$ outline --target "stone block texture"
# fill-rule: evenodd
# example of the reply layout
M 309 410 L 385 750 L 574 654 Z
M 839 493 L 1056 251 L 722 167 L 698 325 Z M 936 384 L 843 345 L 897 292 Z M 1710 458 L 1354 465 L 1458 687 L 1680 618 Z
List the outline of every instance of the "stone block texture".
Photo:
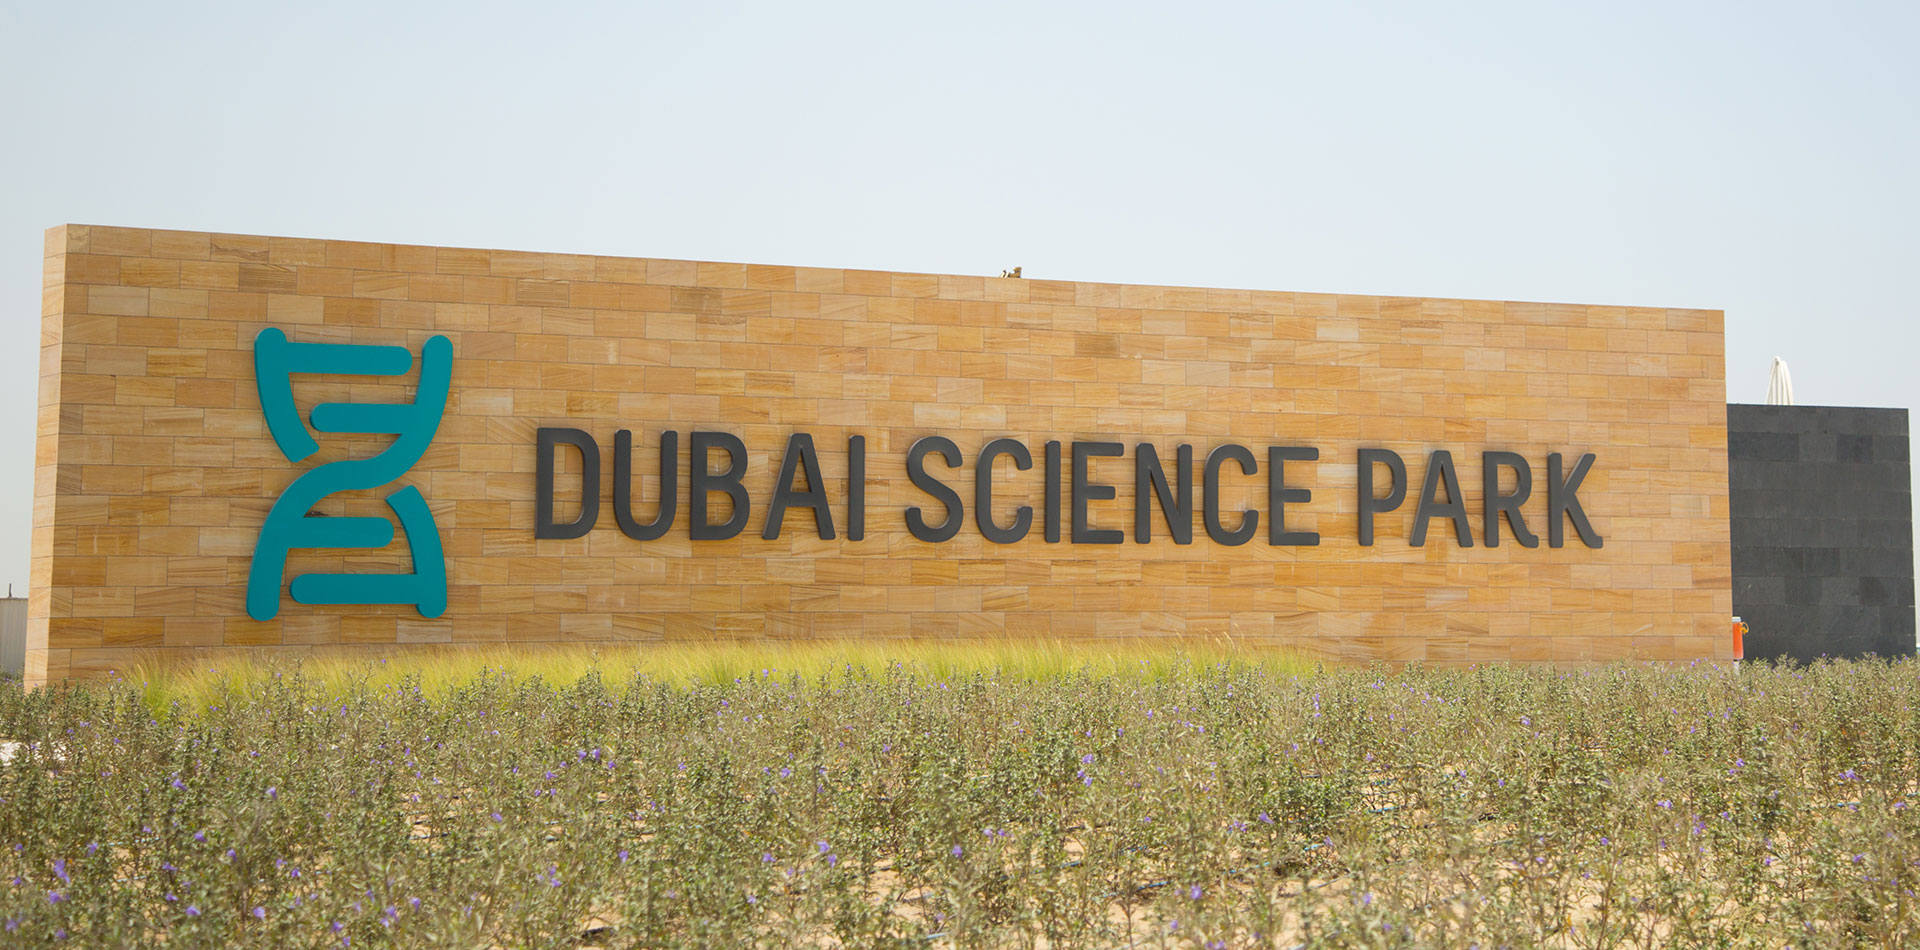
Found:
M 1442 661 L 1729 657 L 1731 596 L 1722 314 L 1717 311 L 1212 289 L 553 254 L 71 225 L 47 232 L 28 680 L 42 682 L 233 648 L 284 654 L 403 646 L 821 638 L 1196 638 L 1290 647 L 1344 660 Z M 275 620 L 255 622 L 242 610 L 246 573 L 265 511 L 305 465 L 289 465 L 266 433 L 255 386 L 251 342 L 268 325 L 302 341 L 420 345 L 440 333 L 455 345 L 452 397 L 434 445 L 404 479 L 426 496 L 447 548 L 450 608 L 435 620 L 406 607 L 305 606 L 285 599 Z M 946 478 L 970 501 L 971 456 L 991 438 L 1023 439 L 1037 454 L 1034 471 L 1003 470 L 996 505 L 1041 507 L 1040 447 L 1047 439 L 1126 442 L 1130 457 L 1094 463 L 1120 497 L 1091 505 L 1099 528 L 1131 528 L 1133 444 L 1152 441 L 1168 461 L 1183 442 L 1200 458 L 1221 443 L 1293 445 L 1318 447 L 1318 463 L 1289 463 L 1287 481 L 1314 494 L 1287 510 L 1288 528 L 1321 532 L 1320 547 L 1172 543 L 1161 524 L 1150 543 L 1113 546 L 986 541 L 971 525 L 944 545 L 911 538 L 902 509 L 933 504 L 905 476 L 906 447 L 928 434 L 951 437 L 970 461 Z M 723 542 L 688 539 L 682 462 L 680 524 L 657 542 L 623 536 L 608 510 L 612 468 L 603 455 L 601 524 L 578 540 L 534 539 L 535 428 L 584 428 L 610 453 L 617 429 L 633 429 L 641 515 L 650 516 L 661 430 L 724 429 L 747 442 L 753 515 L 743 535 Z M 1451 449 L 1478 534 L 1482 450 L 1514 450 L 1534 465 L 1530 526 L 1545 537 L 1545 453 L 1598 455 L 1579 495 L 1605 547 L 1460 547 L 1442 521 L 1422 548 L 1407 544 L 1415 498 L 1379 521 L 1377 545 L 1356 543 L 1356 452 L 1389 447 L 1406 457 L 1416 497 L 1429 450 Z M 845 497 L 848 435 L 866 437 L 866 539 L 821 541 L 806 513 L 791 514 L 778 541 L 759 537 L 782 446 L 792 431 L 812 433 L 837 508 Z M 337 376 L 297 384 L 300 411 L 330 401 L 405 401 L 409 386 Z M 385 550 L 297 552 L 287 572 L 405 569 L 405 546 Z M 1222 507 L 1266 509 L 1264 479 L 1230 467 Z M 322 439 L 321 459 L 365 455 L 377 438 Z M 386 488 L 325 513 L 384 515 Z
M 1745 645 L 1747 658 L 1810 660 L 1823 656 L 1903 655 L 1915 652 L 1915 616 L 1908 413 L 1903 409 L 1752 405 L 1729 405 L 1728 418 L 1734 613 L 1750 625 Z

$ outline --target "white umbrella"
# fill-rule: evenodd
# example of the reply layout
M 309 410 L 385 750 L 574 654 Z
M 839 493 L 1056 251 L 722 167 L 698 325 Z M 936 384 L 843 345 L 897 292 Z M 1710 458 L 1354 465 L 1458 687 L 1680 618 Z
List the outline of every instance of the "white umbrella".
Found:
M 1793 405 L 1794 401 L 1792 385 L 1787 364 L 1782 358 L 1776 356 L 1773 360 L 1766 402 L 1770 405 Z

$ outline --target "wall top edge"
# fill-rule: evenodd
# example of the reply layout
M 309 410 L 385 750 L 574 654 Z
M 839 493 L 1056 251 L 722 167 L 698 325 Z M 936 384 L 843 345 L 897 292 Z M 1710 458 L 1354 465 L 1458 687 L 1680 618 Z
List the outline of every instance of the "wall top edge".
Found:
M 986 286 L 1003 288 L 1040 287 L 1056 290 L 1071 288 L 1093 297 L 1130 291 L 1136 296 L 1156 294 L 1245 296 L 1249 301 L 1258 296 L 1307 298 L 1338 301 L 1419 301 L 1427 303 L 1552 309 L 1566 308 L 1694 314 L 1722 318 L 1724 309 L 1547 301 L 1294 291 L 1169 284 L 1145 284 L 910 271 L 627 256 L 444 245 L 428 245 L 242 233 L 143 228 L 69 222 L 46 229 L 46 256 L 79 253 L 134 257 L 160 256 L 137 252 L 142 244 L 151 247 L 154 237 L 173 238 L 176 244 L 190 246 L 200 238 L 256 246 L 269 256 L 277 248 L 338 247 L 345 251 L 392 251 L 395 265 L 410 264 L 409 257 L 434 252 L 474 255 L 502 255 L 525 260 L 539 259 L 587 264 L 593 262 L 655 262 L 666 265 L 718 268 L 758 268 L 799 272 L 880 275 L 911 280 L 983 281 Z M 1202 309 L 1206 307 L 1119 300 L 1091 305 L 1154 309 Z M 412 273 L 443 273 L 432 267 L 392 266 L 380 269 Z M 291 262 L 303 266 L 324 266 L 307 259 Z M 102 247 L 94 247 L 96 234 L 105 239 Z M 209 257 L 188 257 L 175 253 L 166 256 L 205 260 Z M 594 280 L 590 276 L 554 279 Z M 268 258 L 256 263 L 281 263 Z M 939 297 L 941 293 L 911 295 Z M 64 236 L 64 247 L 55 247 Z
M 1896 414 L 1903 417 L 1909 413 L 1908 407 L 1886 407 L 1800 404 L 1786 405 L 1743 403 L 1728 403 L 1729 409 L 1744 412 L 1777 412 L 1782 414 L 1832 412 L 1870 414 Z

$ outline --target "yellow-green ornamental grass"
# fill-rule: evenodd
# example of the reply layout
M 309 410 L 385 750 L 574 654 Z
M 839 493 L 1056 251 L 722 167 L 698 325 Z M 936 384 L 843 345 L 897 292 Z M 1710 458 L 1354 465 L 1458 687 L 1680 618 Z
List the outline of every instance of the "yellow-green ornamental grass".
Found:
M 478 676 L 502 674 L 560 685 L 570 684 L 591 672 L 604 681 L 623 683 L 641 675 L 661 682 L 718 686 L 773 671 L 810 680 L 852 668 L 874 670 L 905 664 L 922 675 L 940 679 L 984 673 L 1003 678 L 1050 680 L 1074 674 L 1164 678 L 1197 666 L 1255 666 L 1276 674 L 1308 675 L 1320 665 L 1293 652 L 1268 648 L 1242 648 L 1230 642 L 1183 641 L 1172 646 L 1139 640 L 1094 644 L 1049 640 L 978 640 L 949 644 L 920 641 L 887 643 L 839 641 L 745 644 L 732 643 L 562 648 L 480 647 L 400 653 L 368 659 L 364 655 L 340 654 L 265 663 L 211 661 L 204 664 L 139 667 L 114 676 L 140 686 L 156 709 L 177 700 L 188 706 L 205 706 L 228 694 L 295 672 L 304 681 L 332 692 L 407 682 L 433 694 L 473 682 Z
M 1020 646 L 820 647 L 477 653 L 131 672 L 123 682 L 29 693 L 0 687 L 0 732 L 20 742 L 0 775 L 0 946 L 477 947 L 1336 947 L 1911 946 L 1919 942 L 1920 663 L 1869 661 L 1798 668 L 1635 665 L 1456 669 L 1319 668 L 1290 655 L 1203 648 Z

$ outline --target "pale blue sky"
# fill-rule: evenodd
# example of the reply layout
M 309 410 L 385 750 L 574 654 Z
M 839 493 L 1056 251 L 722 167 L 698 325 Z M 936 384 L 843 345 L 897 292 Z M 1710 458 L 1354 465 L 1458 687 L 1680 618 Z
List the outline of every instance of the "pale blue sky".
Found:
M 1789 359 L 1801 403 L 1915 406 L 1915 263 L 1920 254 L 1920 5 L 1909 3 L 1281 4 L 651 5 L 0 3 L 0 301 L 14 316 L 0 323 L 0 476 L 0 584 L 27 578 L 41 230 L 65 221 L 434 244 L 981 274 L 1020 264 L 1031 277 L 1320 291 L 1718 308 L 1727 311 L 1729 398 L 1761 402 L 1772 355 Z

